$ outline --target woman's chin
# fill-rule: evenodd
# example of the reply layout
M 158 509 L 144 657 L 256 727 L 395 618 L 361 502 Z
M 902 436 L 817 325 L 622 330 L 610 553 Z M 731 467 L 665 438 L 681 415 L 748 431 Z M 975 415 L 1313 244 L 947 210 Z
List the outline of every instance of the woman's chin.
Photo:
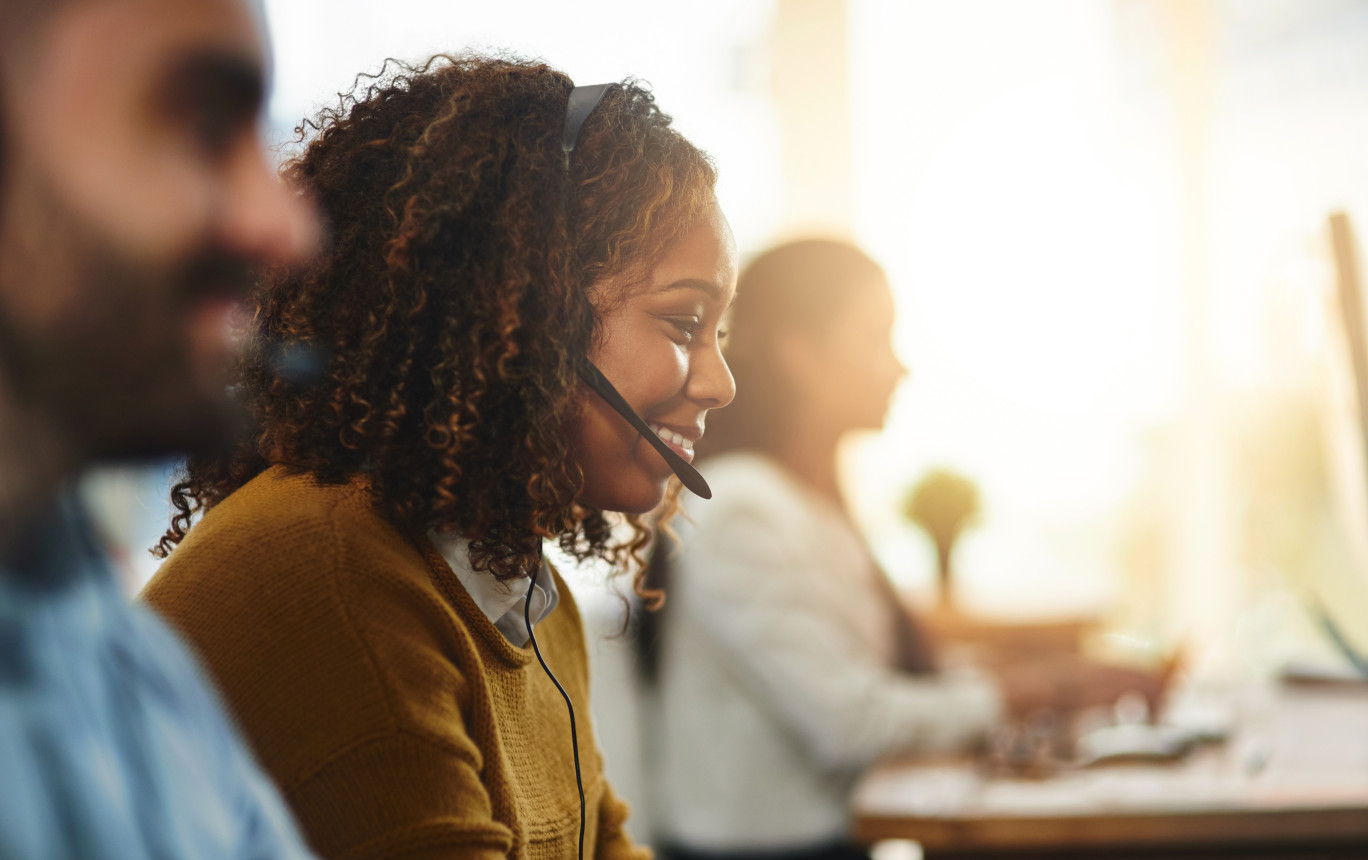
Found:
M 668 479 L 663 479 L 657 482 L 643 482 L 638 486 L 605 488 L 597 492 L 592 492 L 587 489 L 580 497 L 580 503 L 588 507 L 627 514 L 645 514 L 656 508 L 663 501 Z

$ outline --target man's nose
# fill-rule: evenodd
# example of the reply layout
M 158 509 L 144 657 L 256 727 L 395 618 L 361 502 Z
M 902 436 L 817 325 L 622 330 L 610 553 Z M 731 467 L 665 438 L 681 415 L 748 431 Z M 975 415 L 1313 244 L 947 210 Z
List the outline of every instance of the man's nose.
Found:
M 261 266 L 293 266 L 308 263 L 318 251 L 321 237 L 321 222 L 317 208 L 310 199 L 280 179 L 260 145 L 254 142 L 243 147 L 231 170 L 218 226 L 221 240 L 228 249 Z

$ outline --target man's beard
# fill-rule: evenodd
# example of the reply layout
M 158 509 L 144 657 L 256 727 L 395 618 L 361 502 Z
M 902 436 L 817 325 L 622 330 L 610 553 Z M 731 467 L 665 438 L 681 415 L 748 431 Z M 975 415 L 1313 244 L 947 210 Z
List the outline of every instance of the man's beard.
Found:
M 125 459 L 220 451 L 231 444 L 242 424 L 227 394 L 227 367 L 218 380 L 199 379 L 189 328 L 191 310 L 203 301 L 240 296 L 248 275 L 244 263 L 206 245 L 165 266 L 137 259 L 63 204 L 54 193 L 39 193 L 30 185 L 23 207 L 8 208 L 9 216 L 35 217 L 42 226 L 40 247 L 20 251 L 31 260 L 8 260 L 0 269 L 0 299 L 0 381 L 20 404 L 40 415 L 76 449 L 70 453 L 81 459 Z M 60 289 L 76 297 L 58 319 L 23 319 L 11 297 L 20 290 Z M 0 241 L 0 253 L 14 253 L 13 244 Z

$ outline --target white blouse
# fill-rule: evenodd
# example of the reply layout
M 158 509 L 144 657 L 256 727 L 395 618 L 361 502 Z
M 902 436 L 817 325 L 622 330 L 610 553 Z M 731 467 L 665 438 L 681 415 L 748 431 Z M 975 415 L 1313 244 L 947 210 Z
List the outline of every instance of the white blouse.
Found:
M 998 717 L 1002 706 L 995 687 L 967 669 L 919 677 L 896 670 L 894 622 L 866 547 L 837 508 L 766 457 L 738 452 L 710 459 L 702 466 L 715 497 L 686 506 L 694 525 L 676 520 L 685 545 L 673 561 L 660 658 L 656 719 L 646 731 L 656 755 L 651 767 L 653 813 L 661 839 L 699 850 L 754 850 L 796 848 L 849 837 L 849 791 L 859 772 L 880 757 L 900 751 L 950 751 L 979 739 Z
M 530 639 L 523 607 L 531 580 L 527 575 L 500 581 L 487 571 L 477 572 L 471 567 L 468 549 L 469 541 L 459 534 L 430 531 L 428 536 L 483 614 L 488 618 L 510 643 L 518 647 L 526 647 Z M 553 611 L 559 603 L 559 593 L 548 565 L 543 561 L 533 590 L 528 613 L 533 627 Z

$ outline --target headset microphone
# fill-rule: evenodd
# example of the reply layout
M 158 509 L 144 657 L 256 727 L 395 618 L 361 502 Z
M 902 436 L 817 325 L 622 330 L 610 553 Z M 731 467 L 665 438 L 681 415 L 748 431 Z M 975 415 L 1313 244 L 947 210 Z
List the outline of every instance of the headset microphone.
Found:
M 643 418 L 635 412 L 622 396 L 591 362 L 586 361 L 580 372 L 581 379 L 642 435 L 661 455 L 686 488 L 704 499 L 710 499 L 712 495 L 710 488 L 700 473 L 679 455 L 649 427 Z

